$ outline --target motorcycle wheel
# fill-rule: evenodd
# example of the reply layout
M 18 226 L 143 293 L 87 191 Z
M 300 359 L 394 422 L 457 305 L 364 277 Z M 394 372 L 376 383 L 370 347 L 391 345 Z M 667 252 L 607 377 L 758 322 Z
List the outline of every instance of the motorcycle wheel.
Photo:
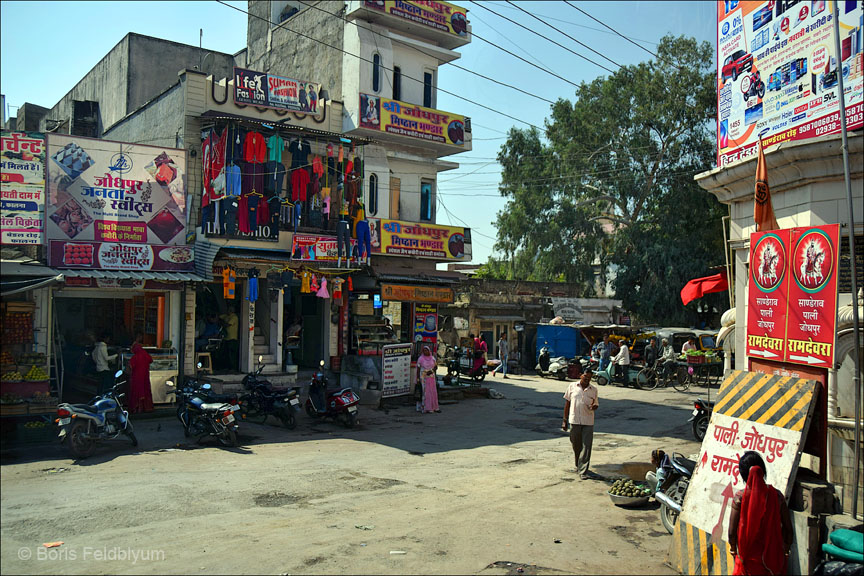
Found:
M 356 423 L 357 419 L 356 413 L 344 412 L 340 418 L 344 426 L 349 429 L 354 427 Z
M 138 447 L 138 442 L 137 438 L 134 433 L 131 422 L 127 422 L 127 427 L 124 433 L 131 441 L 133 447 Z
M 662 523 L 669 534 L 673 534 L 675 525 L 678 518 L 678 513 L 665 505 L 661 504 L 660 513 Z M 673 491 L 667 491 L 666 495 L 678 505 L 682 505 L 683 503 L 687 488 L 689 483 L 685 480 L 681 479 L 672 487 Z
M 606 377 L 602 376 L 598 376 L 596 380 L 598 385 L 602 386 L 606 386 L 608 384 L 608 380 Z
M 92 454 L 95 445 L 95 441 L 84 437 L 86 433 L 88 426 L 86 422 L 82 420 L 77 420 L 70 428 L 67 438 L 68 447 L 73 456 L 80 459 L 85 458 Z
M 292 430 L 296 428 L 297 422 L 292 410 L 290 408 L 286 408 L 280 412 L 279 417 L 282 423 L 287 429 Z
M 317 412 L 315 410 L 312 406 L 310 402 L 305 405 L 305 410 L 307 415 L 311 418 L 317 418 L 318 416 Z
M 692 423 L 692 427 L 694 435 L 700 442 L 704 439 L 707 429 L 709 422 L 709 416 L 706 414 L 702 414 L 694 419 Z
M 231 428 L 226 428 L 221 434 L 217 436 L 218 440 L 224 446 L 235 447 L 239 446 L 237 434 L 235 430 Z
M 452 379 L 454 378 L 458 378 L 459 374 L 459 372 L 458 367 L 456 367 L 452 365 L 448 365 L 447 371 L 447 375 Z
M 472 379 L 477 382 L 481 382 L 485 379 L 486 373 L 487 372 L 483 371 L 478 375 L 476 374 L 472 376 Z

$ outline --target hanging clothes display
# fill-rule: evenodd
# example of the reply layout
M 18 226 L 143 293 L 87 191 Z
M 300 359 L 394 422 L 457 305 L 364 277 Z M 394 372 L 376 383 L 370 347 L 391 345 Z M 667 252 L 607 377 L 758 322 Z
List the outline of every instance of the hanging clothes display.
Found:
M 292 140 L 288 146 L 288 150 L 292 157 L 291 164 L 291 168 L 294 169 L 304 167 L 308 164 L 308 158 L 311 151 L 311 145 L 309 142 L 299 139 Z
M 243 145 L 248 131 L 236 124 L 231 123 L 226 129 L 227 135 L 225 151 L 225 155 L 226 162 L 231 162 L 243 160 Z
M 229 267 L 225 267 L 222 272 L 223 282 L 223 297 L 226 299 L 235 299 L 236 274 L 235 271 Z
M 251 132 L 246 135 L 244 146 L 244 160 L 248 162 L 257 163 L 264 163 L 267 159 L 267 150 L 264 137 L 259 132 Z
M 313 156 L 312 163 L 312 167 L 313 173 L 319 177 L 319 179 L 324 177 L 324 166 L 321 157 L 316 155 L 317 156 Z
M 273 134 L 267 141 L 268 155 L 268 161 L 275 161 L 281 163 L 283 151 L 285 146 L 284 140 L 277 134 Z
M 300 288 L 301 293 L 310 293 L 311 291 L 310 287 L 311 281 L 311 273 L 307 270 L 303 269 L 301 273 L 301 290 Z
M 334 300 L 338 300 L 342 299 L 342 287 L 345 281 L 340 278 L 335 278 L 331 281 L 332 289 L 332 297 Z
M 310 288 L 310 292 L 315 293 L 320 289 L 319 282 L 318 284 L 318 279 L 314 273 L 311 275 Z
M 233 163 L 228 163 L 225 168 L 226 182 L 226 187 L 225 191 L 227 196 L 237 196 L 241 195 L 242 185 L 242 172 L 240 167 Z
M 268 161 L 265 165 L 265 179 L 264 190 L 265 192 L 279 196 L 281 195 L 286 172 L 284 165 L 280 162 L 274 161 Z
M 292 191 L 292 200 L 304 202 L 307 200 L 307 191 L 310 179 L 307 171 L 303 168 L 298 168 L 291 171 Z
M 327 290 L 327 282 L 326 278 L 322 276 L 320 283 L 320 289 L 316 292 L 316 296 L 320 298 L 326 298 L 324 299 L 331 298 Z
M 251 268 L 248 272 L 248 294 L 247 299 L 253 304 L 258 298 L 258 281 L 259 271 L 255 268 Z

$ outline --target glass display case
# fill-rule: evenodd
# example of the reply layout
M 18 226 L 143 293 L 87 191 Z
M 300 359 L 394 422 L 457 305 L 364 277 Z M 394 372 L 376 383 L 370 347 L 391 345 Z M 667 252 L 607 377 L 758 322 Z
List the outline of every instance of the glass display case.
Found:
M 172 403 L 175 397 L 166 395 L 166 381 L 170 379 L 176 383 L 178 374 L 179 359 L 177 350 L 173 348 L 160 348 L 144 347 L 153 359 L 150 369 L 151 390 L 154 404 L 159 403 Z M 132 356 L 131 350 L 125 350 L 121 358 L 123 370 L 129 372 L 129 360 Z

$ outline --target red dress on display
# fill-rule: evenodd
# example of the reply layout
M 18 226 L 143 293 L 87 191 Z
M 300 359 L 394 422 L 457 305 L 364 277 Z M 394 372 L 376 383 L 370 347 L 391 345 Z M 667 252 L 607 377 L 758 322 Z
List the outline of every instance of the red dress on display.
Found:
M 153 361 L 152 357 L 143 347 L 140 343 L 136 342 L 132 347 L 133 355 L 129 362 L 130 370 L 129 412 L 133 413 L 148 412 L 153 411 L 153 403 L 151 386 L 150 381 L 150 365 Z

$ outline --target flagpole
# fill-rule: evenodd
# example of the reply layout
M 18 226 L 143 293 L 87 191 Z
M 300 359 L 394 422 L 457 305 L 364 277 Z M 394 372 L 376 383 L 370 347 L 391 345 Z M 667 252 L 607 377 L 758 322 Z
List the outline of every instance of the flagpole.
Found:
M 848 203 L 849 217 L 847 232 L 849 239 L 853 318 L 854 366 L 853 378 L 854 394 L 854 461 L 852 499 L 852 517 L 857 520 L 858 512 L 859 488 L 861 461 L 861 387 L 859 359 L 860 355 L 858 306 L 858 294 L 855 264 L 855 220 L 853 216 L 853 201 L 851 189 L 845 99 L 839 24 L 839 8 L 838 1 L 834 0 L 834 31 L 837 65 L 836 72 L 838 81 L 839 103 L 839 111 L 841 127 L 845 186 Z

